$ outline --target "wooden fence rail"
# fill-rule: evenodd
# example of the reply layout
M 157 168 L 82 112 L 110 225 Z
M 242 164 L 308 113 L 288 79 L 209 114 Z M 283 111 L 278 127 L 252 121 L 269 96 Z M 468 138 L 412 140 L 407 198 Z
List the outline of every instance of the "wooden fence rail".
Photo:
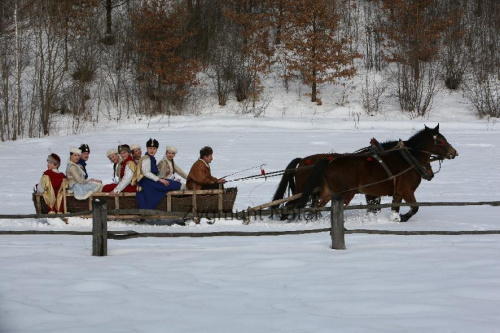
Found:
M 125 231 L 121 232 L 107 231 L 107 221 L 109 216 L 122 216 L 128 214 L 132 214 L 142 218 L 191 218 L 192 212 L 181 213 L 147 210 L 132 209 L 128 210 L 108 210 L 103 201 L 94 200 L 92 211 L 62 214 L 6 214 L 0 215 L 0 219 L 47 218 L 58 218 L 87 216 L 91 215 L 93 219 L 93 232 L 61 231 L 0 231 L 0 234 L 59 234 L 88 235 L 92 234 L 93 238 L 92 256 L 107 256 L 107 239 L 126 239 L 140 237 L 196 237 L 219 236 L 270 236 L 292 234 L 304 234 L 330 231 L 332 245 L 332 249 L 346 249 L 345 242 L 345 233 L 361 233 L 407 235 L 454 235 L 477 234 L 500 234 L 500 230 L 460 231 L 400 231 L 378 230 L 345 230 L 344 225 L 344 211 L 355 209 L 377 209 L 393 207 L 456 206 L 478 206 L 483 205 L 500 206 L 500 201 L 462 202 L 423 202 L 410 204 L 406 203 L 394 204 L 360 205 L 344 206 L 342 197 L 332 197 L 331 206 L 327 208 L 314 208 L 302 209 L 299 213 L 307 211 L 309 212 L 330 211 L 331 228 L 287 231 L 241 232 L 180 233 L 138 233 L 134 231 Z M 269 209 L 264 211 L 259 211 L 259 215 L 263 216 L 283 213 L 283 211 Z M 256 213 L 255 208 L 240 212 L 248 215 Z M 270 205 L 262 205 L 258 208 L 266 208 Z M 294 210 L 283 210 L 288 212 L 293 212 Z
M 421 202 L 409 204 L 408 203 L 392 204 L 392 203 L 372 205 L 353 205 L 345 206 L 343 210 L 366 209 L 376 209 L 396 207 L 409 207 L 456 206 L 479 206 L 483 205 L 496 206 L 500 206 L 500 201 L 482 201 L 478 202 Z M 115 210 L 108 210 L 108 217 L 114 217 L 124 215 L 137 215 L 138 218 L 188 218 L 192 217 L 192 212 L 170 212 L 142 209 L 119 209 Z M 91 217 L 94 211 L 90 210 L 76 213 L 56 214 L 0 214 L 0 219 L 15 219 L 38 218 L 55 218 L 78 217 Z M 323 211 L 328 212 L 332 211 L 330 207 L 322 207 L 320 208 L 309 208 L 296 210 L 291 209 L 282 211 L 297 212 L 318 212 Z M 281 209 L 269 210 L 258 211 L 258 216 L 268 216 L 274 214 L 281 213 Z M 239 214 L 248 214 L 247 209 L 233 213 L 236 217 Z M 224 213 L 214 213 L 215 216 L 220 215 L 224 216 Z M 252 207 L 251 215 L 257 214 Z
M 294 235 L 320 233 L 331 231 L 331 227 L 326 228 L 307 229 L 297 230 L 275 231 L 225 231 L 203 232 L 137 232 L 132 230 L 118 231 L 107 231 L 107 239 L 120 240 L 124 240 L 134 238 L 147 238 L 151 237 L 164 238 L 178 238 L 187 237 L 191 238 L 232 236 L 248 236 L 252 237 L 261 236 L 271 236 Z M 390 235 L 416 236 L 419 235 L 483 235 L 500 234 L 500 230 L 439 231 L 438 230 L 422 231 L 407 231 L 401 230 L 397 231 L 391 230 L 363 229 L 344 229 L 344 234 L 367 234 Z M 93 232 L 89 231 L 53 230 L 1 230 L 0 235 L 62 235 L 85 236 L 92 236 Z

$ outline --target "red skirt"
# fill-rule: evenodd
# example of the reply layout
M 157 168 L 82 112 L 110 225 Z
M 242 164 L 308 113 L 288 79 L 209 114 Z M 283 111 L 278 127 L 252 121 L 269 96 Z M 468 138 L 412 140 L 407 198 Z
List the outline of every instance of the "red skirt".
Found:
M 111 192 L 115 189 L 118 184 L 107 184 L 105 185 L 104 185 L 101 191 L 104 192 Z M 125 187 L 122 191 L 123 192 L 136 192 L 136 187 L 135 185 L 133 186 L 129 184 L 129 185 Z

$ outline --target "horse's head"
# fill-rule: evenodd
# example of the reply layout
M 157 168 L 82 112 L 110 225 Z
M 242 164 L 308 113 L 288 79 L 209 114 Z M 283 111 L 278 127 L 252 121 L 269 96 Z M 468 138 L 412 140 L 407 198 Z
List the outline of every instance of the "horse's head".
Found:
M 431 163 L 428 163 L 425 167 L 427 174 L 426 176 L 422 176 L 424 179 L 429 181 L 433 179 L 435 174 L 432 168 Z
M 443 135 L 439 133 L 439 124 L 433 129 L 431 129 L 426 126 L 425 125 L 425 129 L 430 132 L 433 138 L 434 142 L 432 150 L 432 154 L 436 155 L 438 159 L 453 159 L 459 155 L 455 148 L 451 145 Z

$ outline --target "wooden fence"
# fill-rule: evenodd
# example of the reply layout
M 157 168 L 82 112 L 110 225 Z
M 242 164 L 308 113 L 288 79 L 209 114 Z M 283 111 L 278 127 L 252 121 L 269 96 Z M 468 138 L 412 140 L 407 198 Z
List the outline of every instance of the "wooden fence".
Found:
M 91 211 L 76 213 L 61 214 L 56 217 L 73 217 L 92 214 L 93 222 L 92 232 L 64 231 L 0 231 L 0 235 L 13 234 L 59 234 L 82 235 L 93 235 L 93 240 L 92 256 L 107 256 L 107 239 L 125 239 L 141 237 L 203 237 L 226 236 L 272 236 L 292 234 L 302 234 L 324 232 L 330 231 L 332 249 L 341 250 L 346 249 L 345 234 L 360 233 L 406 235 L 431 235 L 500 234 L 500 230 L 460 231 L 399 231 L 358 229 L 354 230 L 345 230 L 344 225 L 344 211 L 355 209 L 373 209 L 394 207 L 431 206 L 478 206 L 483 205 L 500 206 L 500 201 L 464 202 L 455 202 L 413 203 L 366 205 L 360 205 L 344 206 L 341 198 L 333 197 L 331 207 L 325 208 L 311 208 L 306 210 L 310 212 L 329 211 L 331 223 L 330 228 L 286 231 L 230 232 L 176 233 L 139 233 L 132 231 L 115 232 L 107 230 L 108 213 L 114 215 L 135 214 L 145 218 L 151 217 L 160 218 L 168 215 L 171 219 L 172 213 L 144 210 L 116 210 L 108 211 L 105 202 L 93 199 Z M 0 215 L 0 219 L 43 218 L 54 218 L 54 215 L 27 214 L 21 215 L 12 215 Z M 259 213 L 262 216 L 278 213 L 275 211 L 267 210 Z M 179 218 L 188 218 L 192 214 L 179 214 Z M 256 211 L 248 209 L 246 217 Z
M 462 206 L 481 205 L 500 206 L 500 201 L 486 202 L 458 202 L 438 203 L 390 204 L 368 205 L 350 206 L 344 207 L 344 203 L 342 197 L 332 197 L 330 208 L 309 209 L 312 211 L 330 211 L 330 218 L 331 224 L 330 228 L 317 229 L 313 230 L 302 230 L 283 232 L 255 232 L 251 233 L 247 232 L 242 233 L 228 232 L 209 233 L 209 236 L 258 236 L 273 235 L 298 234 L 330 231 L 332 245 L 332 249 L 341 250 L 346 249 L 345 240 L 345 232 L 353 233 L 357 231 L 347 231 L 344 226 L 344 210 L 374 208 L 380 208 L 410 206 Z M 93 244 L 97 244 L 93 249 L 93 255 L 99 256 L 103 256 L 107 255 L 107 239 L 109 234 L 106 229 L 107 221 L 107 211 L 106 206 L 102 204 L 94 204 L 93 239 Z M 489 230 L 491 231 L 469 232 L 471 231 L 455 232 L 444 231 L 434 232 L 400 232 L 401 235 L 412 235 L 435 234 L 448 235 L 471 234 L 500 234 L 500 230 Z M 126 232 L 118 234 L 110 234 L 115 239 L 125 239 L 139 237 L 144 237 L 146 235 L 134 232 Z M 155 233 L 154 235 L 150 234 L 145 237 L 179 237 L 179 234 L 174 235 L 171 233 L 162 235 Z M 188 237 L 206 237 L 207 233 L 201 234 L 192 234 Z M 393 234 L 396 232 L 374 230 L 378 233 Z M 272 211 L 267 211 L 265 215 L 272 214 Z M 367 229 L 359 232 L 370 233 Z M 181 236 L 189 236 L 185 234 Z

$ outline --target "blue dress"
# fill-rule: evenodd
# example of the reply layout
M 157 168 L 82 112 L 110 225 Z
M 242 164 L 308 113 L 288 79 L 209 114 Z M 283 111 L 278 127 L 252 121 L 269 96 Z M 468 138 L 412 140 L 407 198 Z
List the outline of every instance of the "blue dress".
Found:
M 137 183 L 142 189 L 136 194 L 138 209 L 155 209 L 160 202 L 165 196 L 167 192 L 181 189 L 181 183 L 173 180 L 169 180 L 169 185 L 167 186 L 157 181 L 150 179 L 145 176 Z M 150 169 L 153 174 L 157 176 L 159 172 L 154 156 L 149 155 L 146 153 L 149 157 L 151 165 Z M 145 159 L 142 163 L 148 163 Z

